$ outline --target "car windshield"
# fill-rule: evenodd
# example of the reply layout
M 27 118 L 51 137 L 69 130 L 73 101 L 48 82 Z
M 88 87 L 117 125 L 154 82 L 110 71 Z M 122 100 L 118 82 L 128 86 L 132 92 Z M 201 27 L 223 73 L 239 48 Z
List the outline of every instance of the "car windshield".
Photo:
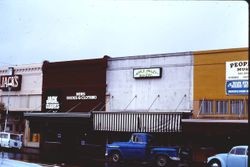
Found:
M 8 138 L 8 134 L 2 133 L 0 134 L 0 138 Z
M 11 139 L 16 140 L 20 140 L 20 136 L 19 135 L 11 134 L 10 137 Z

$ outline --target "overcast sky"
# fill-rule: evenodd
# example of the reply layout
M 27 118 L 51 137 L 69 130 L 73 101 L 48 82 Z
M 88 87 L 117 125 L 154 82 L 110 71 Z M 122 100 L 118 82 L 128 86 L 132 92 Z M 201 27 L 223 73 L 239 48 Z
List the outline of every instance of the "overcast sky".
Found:
M 248 4 L 244 1 L 157 1 L 141 0 L 134 1 L 116 0 L 117 1 L 70 0 L 0 0 L 0 67 L 5 66 L 38 63 L 42 63 L 45 59 L 51 62 L 58 61 L 97 58 L 107 55 L 115 57 L 164 53 L 231 48 L 248 47 Z

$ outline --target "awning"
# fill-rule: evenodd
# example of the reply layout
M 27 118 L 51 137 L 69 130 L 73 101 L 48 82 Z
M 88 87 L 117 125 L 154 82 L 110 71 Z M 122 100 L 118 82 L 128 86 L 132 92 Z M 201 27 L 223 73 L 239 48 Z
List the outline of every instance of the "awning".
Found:
M 183 133 L 191 135 L 238 135 L 243 135 L 248 133 L 248 120 L 226 120 L 206 119 L 182 119 L 183 131 Z
M 185 123 L 228 123 L 232 124 L 235 123 L 239 123 L 248 124 L 248 120 L 225 120 L 209 119 L 182 119 L 182 122 Z
M 68 128 L 70 127 L 75 129 L 78 128 L 85 128 L 90 129 L 92 125 L 91 114 L 92 113 L 86 112 L 87 113 L 83 112 L 75 113 L 77 112 L 52 113 L 48 113 L 42 112 L 40 113 L 24 113 L 24 118 L 30 121 L 30 125 L 33 126 L 38 126 L 41 128 L 50 128 L 54 127 L 59 128 L 67 127 Z
M 84 112 L 79 113 L 73 112 L 55 113 L 47 113 L 42 112 L 38 113 L 24 113 L 24 117 L 28 119 L 31 118 L 89 118 L 91 117 L 91 113 L 90 112 L 86 112 L 82 113 Z

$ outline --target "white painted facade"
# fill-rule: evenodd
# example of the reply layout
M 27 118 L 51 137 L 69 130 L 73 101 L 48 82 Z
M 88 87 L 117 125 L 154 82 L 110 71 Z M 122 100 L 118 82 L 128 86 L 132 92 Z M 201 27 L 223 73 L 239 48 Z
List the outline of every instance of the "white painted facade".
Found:
M 106 111 L 139 111 L 162 112 L 172 112 L 176 111 L 180 112 L 191 111 L 193 108 L 193 57 L 191 52 L 181 52 L 181 53 L 148 55 L 113 58 L 108 58 L 107 79 L 107 96 Z M 135 79 L 133 76 L 133 69 L 140 68 L 151 68 L 154 67 L 162 67 L 162 74 L 161 78 L 145 78 Z
M 43 80 L 42 71 L 42 64 L 30 64 L 28 65 L 21 65 L 13 66 L 14 70 L 14 75 L 22 75 L 21 85 L 21 89 L 17 91 L 4 91 L 0 89 L 0 103 L 4 103 L 5 107 L 8 111 L 8 118 L 6 130 L 15 133 L 22 133 L 23 135 L 24 146 L 39 147 L 39 142 L 32 142 L 31 138 L 34 132 L 30 129 L 29 122 L 24 120 L 23 113 L 26 112 L 41 112 L 42 92 L 42 84 Z M 4 76 L 8 75 L 8 67 L 0 67 L 0 76 Z M 3 131 L 3 121 L 5 113 L 0 113 L 1 118 L 2 116 L 0 127 Z
M 41 111 L 42 86 L 42 64 L 31 64 L 27 65 L 23 65 L 13 66 L 14 68 L 14 75 L 22 75 L 21 91 L 2 91 L 0 88 L 0 102 L 4 103 L 7 108 L 8 95 L 9 97 L 9 111 L 12 112 L 18 112 L 37 111 Z M 8 72 L 8 67 L 3 67 L 1 68 L 0 69 L 0 76 L 8 75 L 7 70 Z

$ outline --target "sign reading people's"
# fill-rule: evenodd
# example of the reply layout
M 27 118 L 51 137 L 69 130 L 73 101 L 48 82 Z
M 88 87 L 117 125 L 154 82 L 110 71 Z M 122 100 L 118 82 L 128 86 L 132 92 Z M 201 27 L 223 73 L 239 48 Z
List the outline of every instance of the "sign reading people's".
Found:
M 232 61 L 226 62 L 226 94 L 229 95 L 247 95 L 248 93 L 248 60 L 244 60 L 240 61 Z
M 10 87 L 10 91 L 17 91 L 21 90 L 22 76 L 23 75 L 3 75 L 5 76 L 1 76 L 0 79 L 0 89 L 4 90 L 2 91 L 7 91 L 9 90 L 8 88 Z

